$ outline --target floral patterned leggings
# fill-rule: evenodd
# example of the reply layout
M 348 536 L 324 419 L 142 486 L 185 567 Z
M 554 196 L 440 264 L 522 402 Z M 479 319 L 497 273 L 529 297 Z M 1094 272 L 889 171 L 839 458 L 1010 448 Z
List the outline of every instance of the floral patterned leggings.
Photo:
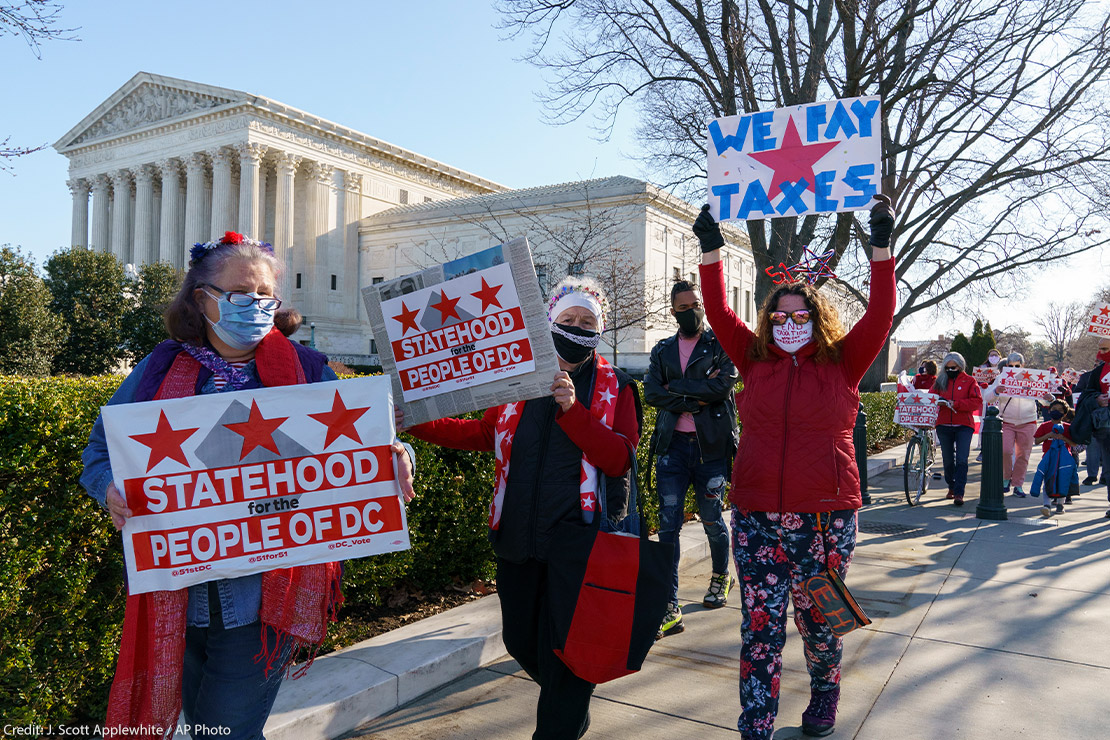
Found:
M 822 547 L 816 513 L 773 513 L 734 509 L 732 516 L 733 552 L 742 587 L 742 641 L 740 675 L 741 714 L 737 726 L 743 735 L 754 739 L 771 738 L 778 709 L 782 653 L 785 641 L 787 593 L 793 598 L 795 623 L 803 639 L 811 689 L 826 691 L 839 684 L 843 641 L 832 634 L 823 616 L 798 586 L 803 580 L 822 571 L 828 554 L 829 565 L 844 577 L 851 559 L 856 539 L 856 511 L 851 509 L 821 514 L 825 543 Z

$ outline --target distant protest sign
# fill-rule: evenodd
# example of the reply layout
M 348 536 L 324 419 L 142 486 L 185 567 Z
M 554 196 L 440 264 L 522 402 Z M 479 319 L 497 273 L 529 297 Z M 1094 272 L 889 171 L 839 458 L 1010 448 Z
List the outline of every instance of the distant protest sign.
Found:
M 871 197 L 879 191 L 881 168 L 881 101 L 877 95 L 814 103 L 716 119 L 709 124 L 708 151 L 708 183 L 711 214 L 719 221 L 759 219 L 867 209 L 875 204 Z
M 543 298 L 525 239 L 519 239 L 362 290 L 384 371 L 392 377 L 395 396 L 409 425 L 510 402 L 548 395 L 558 367 Z
M 1023 398 L 1040 399 L 1047 394 L 1052 395 L 1059 386 L 1059 379 L 1055 373 L 1045 370 L 1020 367 L 1007 367 L 1000 373 L 996 388 L 997 394 L 1017 398 Z
M 989 385 L 994 382 L 1000 372 L 998 368 L 992 367 L 979 366 L 973 369 L 973 378 L 977 383 Z
M 897 393 L 897 399 L 895 413 L 895 424 L 908 427 L 935 427 L 939 414 L 938 395 L 924 391 Z
M 1098 303 L 1094 308 L 1087 327 L 1087 334 L 1102 337 L 1110 337 L 1110 303 Z
M 133 513 L 123 531 L 129 593 L 174 590 L 202 582 L 282 568 L 356 558 L 409 548 L 407 523 L 390 449 L 394 434 L 389 378 L 379 377 L 230 392 L 170 400 L 107 406 L 102 411 L 114 481 Z

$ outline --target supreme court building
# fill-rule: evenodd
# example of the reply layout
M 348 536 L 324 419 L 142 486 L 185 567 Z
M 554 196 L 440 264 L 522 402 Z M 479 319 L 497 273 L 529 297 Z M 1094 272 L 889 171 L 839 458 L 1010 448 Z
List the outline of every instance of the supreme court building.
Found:
M 619 245 L 642 267 L 634 280 L 645 288 L 696 272 L 696 249 L 691 253 L 689 227 L 698 209 L 643 181 L 622 177 L 513 191 L 499 184 L 259 95 L 139 72 L 53 145 L 69 159 L 73 245 L 114 253 L 125 265 L 164 261 L 185 268 L 190 247 L 232 230 L 271 243 L 286 267 L 279 296 L 306 315 L 306 324 L 294 339 L 314 344 L 333 357 L 354 364 L 376 364 L 375 348 L 360 294 L 365 286 L 522 235 L 529 236 L 542 279 L 552 284 L 582 266 L 560 263 L 551 236 L 570 221 L 602 210 L 620 218 Z M 726 248 L 727 288 L 734 310 L 747 320 L 753 310 L 754 260 L 742 236 Z M 634 370 L 646 368 L 648 354 L 656 340 L 675 331 L 673 322 L 662 320 L 657 327 L 632 330 L 619 339 L 619 364 Z

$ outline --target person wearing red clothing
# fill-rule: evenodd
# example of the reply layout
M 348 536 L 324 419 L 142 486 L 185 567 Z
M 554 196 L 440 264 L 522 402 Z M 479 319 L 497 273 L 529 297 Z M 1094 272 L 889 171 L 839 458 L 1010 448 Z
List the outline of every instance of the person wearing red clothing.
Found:
M 557 285 L 549 305 L 549 317 L 560 369 L 551 387 L 553 395 L 488 409 L 480 419 L 441 419 L 406 429 L 410 434 L 438 445 L 462 450 L 495 451 L 497 459 L 496 483 L 490 518 L 490 537 L 496 557 L 498 590 L 503 622 L 503 640 L 508 652 L 540 687 L 534 738 L 571 739 L 582 737 L 589 725 L 589 704 L 595 685 L 576 676 L 553 651 L 547 572 L 548 553 L 566 546 L 559 541 L 560 525 L 600 526 L 595 519 L 597 486 L 603 476 L 608 518 L 620 520 L 627 506 L 631 460 L 639 440 L 642 415 L 637 387 L 630 377 L 595 353 L 608 311 L 607 302 L 596 282 L 581 278 L 569 278 Z
M 830 567 L 844 576 L 855 547 L 856 512 L 862 503 L 852 437 L 859 402 L 858 383 L 883 347 L 892 323 L 896 299 L 894 263 L 889 247 L 895 216 L 888 197 L 879 195 L 870 215 L 872 253 L 869 302 L 865 314 L 846 335 L 834 308 L 813 286 L 803 282 L 781 285 L 764 301 L 754 332 L 727 305 L 719 249 L 725 242 L 706 205 L 693 227 L 703 250 L 701 269 L 704 305 L 709 322 L 744 380 L 738 406 L 742 430 L 732 476 L 731 500 L 734 559 L 742 582 L 741 714 L 737 723 L 743 739 L 771 739 L 777 710 L 788 593 L 794 602 L 795 622 L 804 640 L 812 699 L 801 719 L 804 733 L 821 737 L 833 731 L 839 697 L 842 643 L 800 587 L 803 580 Z
M 931 360 L 925 360 L 918 369 L 918 373 L 912 378 L 912 384 L 915 389 L 922 390 L 930 390 L 937 379 L 937 366 L 935 362 Z
M 936 431 L 942 455 L 944 476 L 949 488 L 947 498 L 952 499 L 955 506 L 963 506 L 971 441 L 974 433 L 974 423 L 973 412 L 982 406 L 982 396 L 979 386 L 971 376 L 966 373 L 966 360 L 959 352 L 950 352 L 943 360 L 943 372 L 937 376 L 931 392 L 940 396 Z

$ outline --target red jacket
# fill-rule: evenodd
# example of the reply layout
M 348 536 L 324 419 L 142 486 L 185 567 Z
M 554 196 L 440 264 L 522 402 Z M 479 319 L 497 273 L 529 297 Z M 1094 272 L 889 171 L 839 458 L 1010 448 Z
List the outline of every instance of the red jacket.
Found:
M 974 428 L 973 412 L 982 408 L 982 395 L 978 384 L 973 377 L 962 371 L 955 379 L 948 380 L 946 388 L 942 390 L 935 384 L 931 387 L 931 392 L 952 403 L 954 410 L 941 406 L 938 415 L 937 426 L 946 425 L 960 425 Z
M 930 390 L 935 382 L 937 375 L 920 374 L 913 375 L 912 384 L 915 389 L 924 390 Z
M 885 343 L 892 322 L 896 298 L 894 259 L 871 263 L 870 300 L 865 314 L 842 341 L 840 362 L 823 364 L 815 361 L 816 347 L 812 342 L 791 356 L 772 344 L 769 359 L 756 362 L 747 353 L 756 336 L 727 306 L 721 263 L 701 266 L 704 308 L 712 328 L 744 380 L 738 411 L 743 427 L 733 473 L 730 501 L 738 507 L 759 511 L 812 513 L 861 507 L 862 503 L 852 437 L 859 402 L 858 383 Z

